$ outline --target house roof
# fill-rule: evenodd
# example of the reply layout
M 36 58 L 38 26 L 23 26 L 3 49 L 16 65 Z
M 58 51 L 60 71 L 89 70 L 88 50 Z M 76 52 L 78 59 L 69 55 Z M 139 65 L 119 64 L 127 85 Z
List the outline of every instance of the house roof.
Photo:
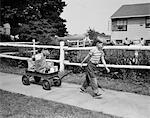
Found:
M 150 3 L 145 3 L 141 4 L 136 4 L 124 5 L 119 8 L 111 17 L 111 19 L 119 18 L 123 18 L 136 17 L 141 17 L 150 16 Z
M 85 37 L 84 33 L 83 35 L 74 35 L 62 37 L 56 37 L 60 40 L 83 40 Z

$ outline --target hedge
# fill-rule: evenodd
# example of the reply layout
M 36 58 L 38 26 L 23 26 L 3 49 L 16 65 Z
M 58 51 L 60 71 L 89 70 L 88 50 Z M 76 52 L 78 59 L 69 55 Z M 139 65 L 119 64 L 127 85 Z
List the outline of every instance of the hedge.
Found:
M 150 66 L 150 51 L 138 51 L 138 57 L 135 56 L 135 51 L 133 50 L 112 50 L 108 49 L 110 50 L 104 50 L 105 54 L 105 59 L 107 64 L 124 65 L 145 65 Z M 117 72 L 116 78 L 114 79 L 119 79 L 127 81 L 131 81 L 131 80 L 135 82 L 146 82 L 150 83 L 150 78 L 149 80 L 150 74 L 150 70 L 138 69 L 119 69 L 111 68 L 111 72 Z M 69 51 L 66 57 L 66 59 L 67 59 L 71 62 L 77 63 L 81 63 L 81 62 L 88 53 L 88 51 Z M 80 72 L 83 71 L 76 66 L 71 66 L 72 69 L 76 70 L 76 72 Z M 106 75 L 106 73 L 104 68 L 99 70 L 103 71 L 102 72 L 102 74 Z M 108 73 L 107 75 L 110 76 Z
M 107 64 L 124 65 L 145 65 L 150 66 L 150 51 L 138 51 L 138 57 L 136 58 L 134 50 L 118 50 L 112 49 L 114 50 L 108 49 L 110 50 L 104 50 L 105 54 L 105 59 Z M 150 83 L 150 78 L 149 80 L 150 74 L 150 70 L 138 69 L 119 69 L 111 68 L 111 72 L 118 72 L 115 79 L 120 79 L 125 81 L 129 81 L 133 80 L 135 82 L 143 82 Z M 90 51 L 86 51 L 85 50 L 81 51 L 67 51 L 65 54 L 65 59 L 75 63 L 81 63 L 81 62 L 88 53 Z M 6 61 L 12 66 L 27 67 L 27 65 L 26 61 L 20 61 L 12 59 L 8 59 L 4 60 Z M 22 56 L 30 57 L 32 56 L 32 52 L 27 52 L 32 49 L 28 48 L 23 48 L 25 49 L 20 49 L 18 54 L 15 55 Z M 50 55 L 46 58 L 53 59 L 59 59 L 59 50 L 55 49 L 49 49 L 50 53 Z M 79 73 L 83 72 L 84 70 L 77 66 L 67 66 L 66 65 L 67 69 L 72 69 L 74 72 Z M 105 72 L 105 69 L 103 68 L 101 69 L 102 73 L 102 74 L 106 75 Z M 109 74 L 107 74 L 109 77 L 111 73 Z

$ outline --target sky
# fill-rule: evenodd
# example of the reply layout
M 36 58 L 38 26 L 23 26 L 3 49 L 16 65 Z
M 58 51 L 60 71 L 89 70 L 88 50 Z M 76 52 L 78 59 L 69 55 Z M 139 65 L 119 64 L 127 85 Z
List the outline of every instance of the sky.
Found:
M 129 4 L 146 3 L 150 3 L 150 0 L 62 0 L 65 1 L 67 5 L 64 9 L 63 13 L 61 15 L 62 18 L 67 20 L 66 24 L 67 30 L 69 34 L 82 34 L 87 32 L 87 30 L 92 29 L 99 32 L 100 33 L 110 34 L 111 32 L 111 24 L 110 19 L 111 15 L 123 5 L 125 4 Z

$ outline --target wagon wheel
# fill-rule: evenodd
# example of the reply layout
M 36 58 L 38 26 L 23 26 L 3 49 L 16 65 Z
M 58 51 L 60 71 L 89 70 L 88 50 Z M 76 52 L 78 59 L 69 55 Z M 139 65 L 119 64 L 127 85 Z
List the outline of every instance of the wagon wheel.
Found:
M 51 90 L 52 82 L 48 80 L 43 80 L 42 87 L 43 85 L 43 89 L 47 90 Z
M 30 85 L 30 81 L 29 80 L 30 76 L 24 75 L 22 77 L 22 83 L 25 85 Z
M 41 77 L 35 76 L 34 77 L 35 82 L 39 83 L 41 79 Z
M 53 79 L 54 85 L 58 87 L 61 86 L 61 82 L 62 83 L 60 78 L 58 77 L 54 77 Z

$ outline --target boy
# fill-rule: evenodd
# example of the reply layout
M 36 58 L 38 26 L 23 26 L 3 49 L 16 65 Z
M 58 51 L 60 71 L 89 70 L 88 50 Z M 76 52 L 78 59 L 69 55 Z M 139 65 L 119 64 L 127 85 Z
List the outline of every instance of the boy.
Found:
M 89 58 L 90 58 L 87 64 L 86 73 L 86 79 L 83 84 L 81 88 L 80 87 L 81 91 L 86 92 L 86 89 L 90 84 L 92 88 L 94 93 L 94 96 L 99 96 L 101 95 L 98 88 L 97 75 L 96 77 L 95 71 L 97 71 L 97 66 L 101 60 L 108 73 L 110 72 L 109 68 L 106 65 L 106 63 L 104 57 L 104 53 L 102 47 L 103 49 L 103 43 L 99 40 L 97 40 L 93 43 L 97 46 L 94 49 L 90 50 L 89 54 L 87 55 L 81 63 L 81 67 L 82 67 L 84 62 Z

